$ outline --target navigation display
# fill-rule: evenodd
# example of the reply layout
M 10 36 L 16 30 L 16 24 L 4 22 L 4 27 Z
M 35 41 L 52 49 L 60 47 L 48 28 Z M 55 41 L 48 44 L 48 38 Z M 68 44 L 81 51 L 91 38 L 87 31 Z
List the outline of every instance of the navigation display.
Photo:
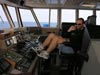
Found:
M 13 36 L 12 39 L 14 44 L 17 44 L 17 40 L 16 36 Z
M 11 45 L 11 43 L 9 39 L 7 40 L 5 40 L 6 45 L 9 46 Z

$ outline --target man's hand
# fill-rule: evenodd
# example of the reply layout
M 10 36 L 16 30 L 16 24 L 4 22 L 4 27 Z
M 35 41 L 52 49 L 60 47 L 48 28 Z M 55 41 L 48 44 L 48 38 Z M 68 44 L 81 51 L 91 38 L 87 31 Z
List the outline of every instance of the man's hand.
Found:
M 74 25 L 75 26 L 71 26 L 68 30 L 68 32 L 70 32 L 76 30 L 76 26 Z

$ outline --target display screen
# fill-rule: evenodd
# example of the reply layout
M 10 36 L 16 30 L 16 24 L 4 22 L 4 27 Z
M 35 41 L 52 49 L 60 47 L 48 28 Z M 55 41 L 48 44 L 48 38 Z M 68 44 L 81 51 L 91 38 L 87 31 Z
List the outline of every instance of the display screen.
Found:
M 13 36 L 12 39 L 14 44 L 18 43 L 17 42 L 17 40 L 16 36 Z
M 14 43 L 12 39 L 10 39 L 11 44 L 13 44 Z
M 11 43 L 9 39 L 7 40 L 5 40 L 6 45 L 9 46 L 11 45 Z

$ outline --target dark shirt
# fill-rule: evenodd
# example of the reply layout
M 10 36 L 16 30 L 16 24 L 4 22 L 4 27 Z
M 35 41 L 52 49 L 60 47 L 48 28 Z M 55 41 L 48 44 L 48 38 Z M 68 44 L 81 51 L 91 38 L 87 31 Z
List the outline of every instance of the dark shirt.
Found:
M 67 32 L 66 37 L 70 39 L 70 42 L 65 45 L 71 46 L 75 51 L 76 51 L 81 49 L 82 41 L 84 30 L 84 28 L 80 30 L 76 30 L 69 32 Z

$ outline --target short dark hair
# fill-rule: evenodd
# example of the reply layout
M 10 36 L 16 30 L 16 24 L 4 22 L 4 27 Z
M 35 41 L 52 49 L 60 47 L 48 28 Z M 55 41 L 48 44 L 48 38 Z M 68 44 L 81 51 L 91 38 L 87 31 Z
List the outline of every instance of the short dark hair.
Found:
M 79 18 L 76 20 L 82 20 L 83 25 L 85 22 L 83 18 Z

